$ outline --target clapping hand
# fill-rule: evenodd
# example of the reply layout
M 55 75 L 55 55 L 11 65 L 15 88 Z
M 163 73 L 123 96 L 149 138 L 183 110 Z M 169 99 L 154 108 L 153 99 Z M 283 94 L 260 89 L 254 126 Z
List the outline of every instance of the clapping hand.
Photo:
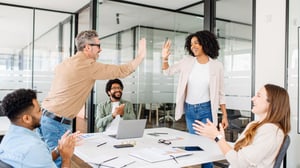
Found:
M 208 119 L 207 118 L 207 122 L 206 124 L 200 121 L 196 120 L 195 121 L 193 124 L 193 129 L 194 129 L 196 134 L 207 137 L 211 139 L 214 139 L 217 135 L 222 134 L 224 137 L 224 129 L 221 123 L 219 124 L 220 130 L 218 130 L 216 126 Z
M 82 140 L 80 137 L 81 133 L 78 131 L 74 133 L 70 134 L 70 131 L 66 131 L 66 132 L 61 138 L 58 143 L 58 147 L 60 154 L 62 157 L 63 158 L 71 158 L 73 154 L 75 146 L 77 146 L 81 144 Z

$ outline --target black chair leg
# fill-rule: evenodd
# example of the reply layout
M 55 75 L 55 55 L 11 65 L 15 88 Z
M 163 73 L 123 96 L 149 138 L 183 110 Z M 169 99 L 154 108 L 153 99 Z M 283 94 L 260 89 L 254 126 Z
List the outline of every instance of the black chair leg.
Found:
M 229 166 L 229 164 L 227 163 L 217 162 L 213 162 L 214 166 L 216 166 L 222 168 L 228 168 Z

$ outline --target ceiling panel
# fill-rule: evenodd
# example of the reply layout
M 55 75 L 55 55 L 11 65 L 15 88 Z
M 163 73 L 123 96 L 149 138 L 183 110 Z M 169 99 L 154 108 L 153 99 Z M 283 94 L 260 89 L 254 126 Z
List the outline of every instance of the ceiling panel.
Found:
M 62 11 L 71 12 L 75 12 L 91 1 L 89 0 L 0 0 L 0 3 L 4 3 L 17 5 L 33 7 L 40 8 L 55 10 Z
M 142 4 L 153 6 L 164 8 L 175 10 L 192 4 L 199 2 L 199 0 L 127 0 L 125 1 L 132 2 Z
M 243 23 L 250 24 L 252 23 L 252 0 L 220 0 L 222 1 L 217 1 L 216 6 L 216 17 L 219 18 L 226 19 L 234 21 Z
M 139 25 L 171 30 L 190 32 L 201 29 L 203 22 L 202 18 L 196 16 L 178 13 L 168 11 L 164 10 L 156 9 L 133 5 L 115 2 L 109 1 L 102 3 L 99 7 L 99 26 L 100 34 L 99 32 L 100 37 L 106 36 L 120 31 L 128 29 L 134 26 L 138 26 Z M 117 12 L 119 15 L 119 25 L 116 21 L 116 16 Z

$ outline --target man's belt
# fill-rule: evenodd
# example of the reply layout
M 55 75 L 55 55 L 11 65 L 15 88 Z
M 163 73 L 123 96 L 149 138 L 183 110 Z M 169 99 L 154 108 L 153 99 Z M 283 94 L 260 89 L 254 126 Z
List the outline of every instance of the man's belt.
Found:
M 47 116 L 47 117 L 59 122 L 65 124 L 70 125 L 72 121 L 70 119 L 62 117 L 60 117 L 51 112 L 50 112 L 45 109 L 41 110 L 43 111 L 43 115 Z

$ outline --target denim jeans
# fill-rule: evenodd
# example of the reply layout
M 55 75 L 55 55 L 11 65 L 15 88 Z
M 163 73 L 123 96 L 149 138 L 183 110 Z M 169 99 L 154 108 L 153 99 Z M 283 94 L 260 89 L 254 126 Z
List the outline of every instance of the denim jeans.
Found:
M 185 113 L 185 117 L 187 126 L 189 133 L 194 134 L 195 134 L 195 132 L 192 125 L 196 119 L 204 123 L 206 123 L 206 119 L 208 119 L 211 121 L 212 121 L 212 117 L 211 104 L 209 100 L 208 102 L 197 104 L 189 104 L 185 102 L 184 107 Z M 202 168 L 213 168 L 213 164 L 211 163 L 204 163 L 206 164 L 202 164 Z
M 47 117 L 47 116 L 42 115 L 41 120 L 41 127 L 40 127 L 37 129 L 36 130 L 37 132 L 45 142 L 52 151 L 58 144 L 58 139 L 59 141 L 61 137 L 67 130 L 71 130 L 72 129 L 72 125 L 63 124 L 59 122 Z M 61 163 L 62 163 L 61 157 L 60 157 L 55 160 L 55 165 L 56 163 L 57 167 L 61 167 Z

